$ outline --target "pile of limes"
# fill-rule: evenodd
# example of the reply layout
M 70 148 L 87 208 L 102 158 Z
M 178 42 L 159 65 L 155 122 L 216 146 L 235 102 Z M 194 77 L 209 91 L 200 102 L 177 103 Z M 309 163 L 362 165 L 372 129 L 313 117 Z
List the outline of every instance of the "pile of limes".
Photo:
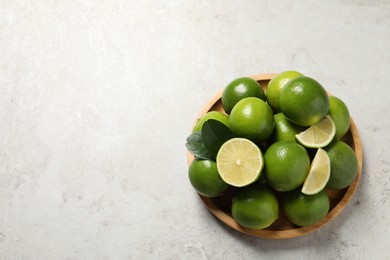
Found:
M 222 95 L 222 102 L 225 113 L 214 111 L 208 113 L 197 122 L 192 133 L 187 139 L 187 149 L 196 156 L 189 168 L 189 180 L 199 194 L 208 197 L 220 196 L 229 189 L 234 189 L 231 211 L 233 217 L 239 224 L 248 228 L 260 229 L 269 227 L 279 216 L 279 211 L 283 210 L 287 218 L 297 226 L 306 226 L 316 223 L 326 216 L 330 208 L 330 204 L 326 189 L 344 189 L 353 182 L 358 172 L 358 164 L 356 156 L 352 148 L 339 139 L 347 133 L 350 126 L 350 115 L 345 103 L 335 96 L 329 96 L 324 88 L 315 80 L 295 71 L 285 71 L 271 78 L 265 94 L 261 85 L 253 79 L 245 77 L 236 79 L 226 86 Z

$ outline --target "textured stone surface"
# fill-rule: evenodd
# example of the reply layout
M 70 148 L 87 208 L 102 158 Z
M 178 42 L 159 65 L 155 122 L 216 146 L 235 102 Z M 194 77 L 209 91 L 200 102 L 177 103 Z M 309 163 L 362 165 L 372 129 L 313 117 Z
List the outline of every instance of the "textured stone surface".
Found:
M 388 133 L 390 105 L 389 77 L 390 57 L 390 0 L 292 1 L 188 1 L 0 1 L 0 259 L 315 259 L 387 259 L 389 254 L 390 176 L 390 138 Z M 318 232 L 292 240 L 275 241 L 255 238 L 237 233 L 216 221 L 198 199 L 187 178 L 185 139 L 199 110 L 214 94 L 231 80 L 240 76 L 287 70 L 294 69 L 317 79 L 330 91 L 345 101 L 360 131 L 364 150 L 364 167 L 361 184 L 351 202 L 339 217 Z

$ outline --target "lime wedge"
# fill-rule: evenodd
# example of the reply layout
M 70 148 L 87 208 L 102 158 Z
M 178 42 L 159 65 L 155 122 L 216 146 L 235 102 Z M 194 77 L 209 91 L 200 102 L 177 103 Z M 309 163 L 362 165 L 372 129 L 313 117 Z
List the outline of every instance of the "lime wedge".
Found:
M 216 160 L 219 173 L 224 182 L 236 187 L 241 187 L 249 185 L 258 179 L 264 166 L 262 153 L 256 144 L 249 140 L 244 138 L 233 138 L 224 143 L 219 149 Z
M 336 128 L 334 123 L 330 116 L 328 115 L 320 122 L 310 127 L 304 131 L 296 135 L 295 136 L 298 141 L 303 145 L 310 148 L 317 148 L 324 147 L 332 141 L 334 137 L 336 132 Z
M 311 164 L 308 175 L 304 183 L 301 192 L 307 195 L 311 195 L 316 194 L 323 190 L 327 183 L 330 177 L 331 167 L 330 163 L 330 159 L 326 151 L 320 148 L 319 148 Z

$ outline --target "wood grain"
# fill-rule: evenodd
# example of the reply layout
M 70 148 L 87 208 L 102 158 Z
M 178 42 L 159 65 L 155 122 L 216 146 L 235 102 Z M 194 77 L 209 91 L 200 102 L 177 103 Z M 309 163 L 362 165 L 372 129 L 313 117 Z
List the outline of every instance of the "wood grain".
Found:
M 351 117 L 349 132 L 341 139 L 355 151 L 358 162 L 358 173 L 353 183 L 347 188 L 340 190 L 336 190 L 326 189 L 330 202 L 330 210 L 326 217 L 319 222 L 307 227 L 302 227 L 296 226 L 289 221 L 281 210 L 279 218 L 268 228 L 260 230 L 251 229 L 240 226 L 232 217 L 230 212 L 231 204 L 231 199 L 234 195 L 234 188 L 224 193 L 222 197 L 214 198 L 209 198 L 199 195 L 204 204 L 215 217 L 230 227 L 240 232 L 257 237 L 272 239 L 283 239 L 292 238 L 305 235 L 318 229 L 330 222 L 333 219 L 345 208 L 356 190 L 362 174 L 362 147 L 360 138 L 357 127 Z M 222 89 L 206 104 L 200 112 L 194 124 L 209 111 L 217 111 L 224 112 L 221 101 Z M 276 74 L 257 74 L 250 77 L 259 82 L 266 91 L 269 80 Z M 194 158 L 192 154 L 188 152 L 187 157 L 188 165 L 190 165 Z M 276 193 L 279 200 L 283 197 L 283 193 Z

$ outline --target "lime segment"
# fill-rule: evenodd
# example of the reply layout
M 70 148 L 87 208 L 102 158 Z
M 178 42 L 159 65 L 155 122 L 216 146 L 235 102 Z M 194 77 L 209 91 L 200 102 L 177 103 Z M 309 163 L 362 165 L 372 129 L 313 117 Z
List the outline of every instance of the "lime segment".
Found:
M 322 121 L 310 127 L 306 130 L 296 135 L 296 139 L 303 145 L 310 148 L 317 148 L 324 147 L 330 143 L 334 137 L 336 132 L 336 128 L 334 123 L 330 116 L 326 116 Z
M 327 183 L 330 177 L 330 172 L 331 168 L 330 163 L 330 159 L 326 151 L 320 148 L 319 148 L 311 164 L 310 168 L 309 173 L 304 183 L 301 192 L 307 195 L 311 195 L 316 194 L 323 190 Z

